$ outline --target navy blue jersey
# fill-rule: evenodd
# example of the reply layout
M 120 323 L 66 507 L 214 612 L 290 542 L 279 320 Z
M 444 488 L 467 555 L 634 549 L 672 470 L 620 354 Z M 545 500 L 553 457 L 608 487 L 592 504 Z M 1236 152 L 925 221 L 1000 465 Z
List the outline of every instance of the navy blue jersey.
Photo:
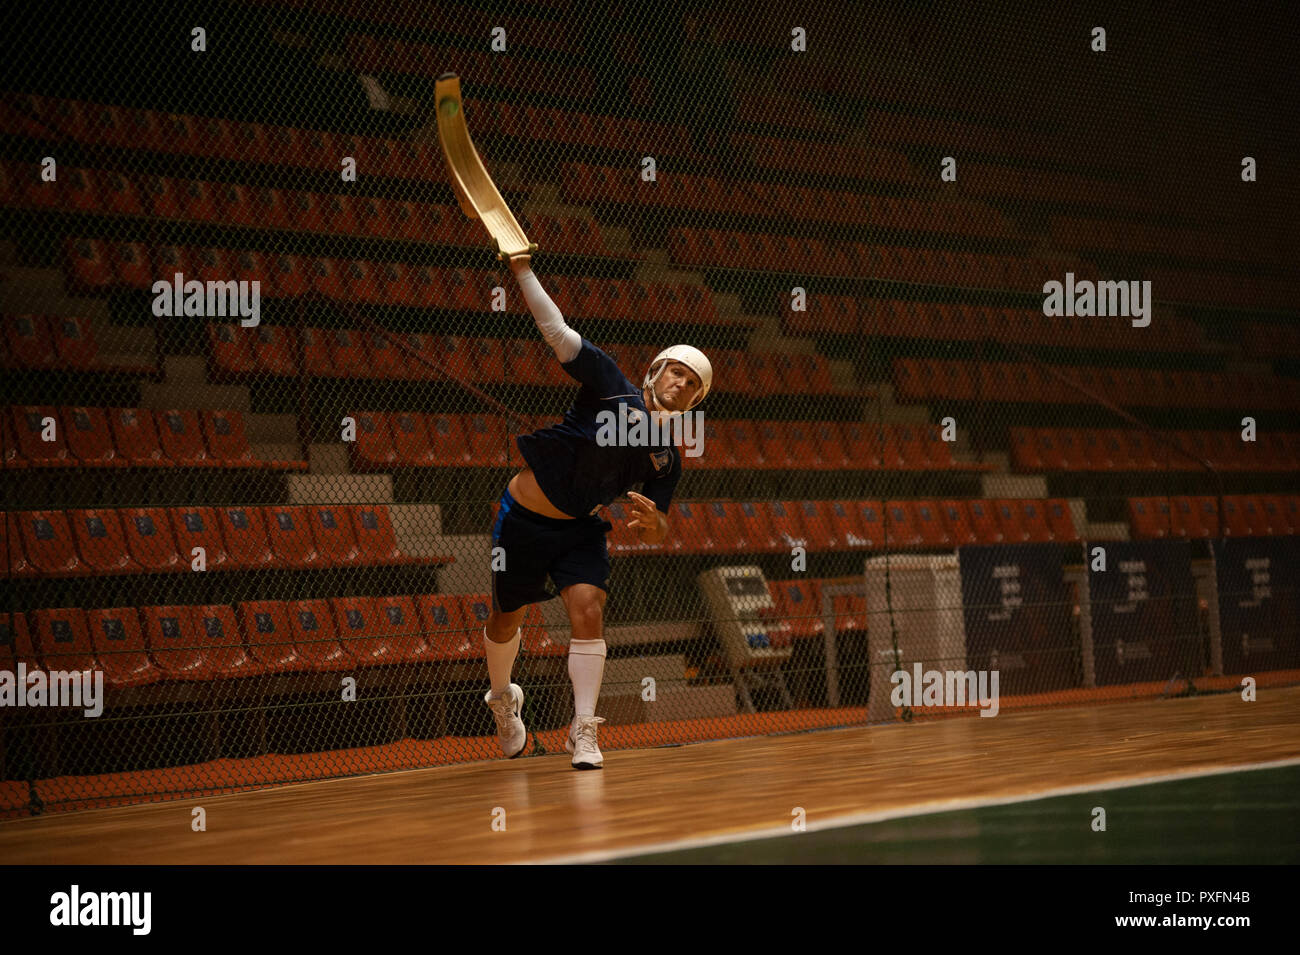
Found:
M 584 337 L 578 355 L 560 366 L 582 386 L 573 404 L 559 423 L 516 438 L 518 448 L 550 502 L 561 511 L 574 517 L 585 516 L 608 504 L 637 484 L 643 484 L 641 493 L 653 500 L 658 510 L 666 514 L 682 470 L 680 452 L 674 445 L 602 446 L 596 440 L 602 421 L 596 417 L 602 411 L 634 421 L 637 414 L 649 416 L 641 390 L 624 375 L 612 358 Z

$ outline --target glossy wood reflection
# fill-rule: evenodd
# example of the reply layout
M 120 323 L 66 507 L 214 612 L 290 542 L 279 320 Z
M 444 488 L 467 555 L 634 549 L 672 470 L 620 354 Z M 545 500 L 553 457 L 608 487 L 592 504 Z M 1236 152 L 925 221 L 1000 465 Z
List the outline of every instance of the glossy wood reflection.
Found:
M 1260 691 L 1258 702 L 1244 703 L 1237 694 L 1003 714 L 995 719 L 973 718 L 716 742 L 672 748 L 606 752 L 603 772 L 574 772 L 563 754 L 304 784 L 251 793 L 0 822 L 0 859 L 8 863 L 498 863 L 527 861 L 789 825 L 792 808 L 802 805 L 810 823 L 846 813 L 881 811 L 976 797 L 1007 796 L 1172 771 L 1244 764 L 1300 756 L 1300 687 Z M 207 832 L 191 832 L 191 809 L 198 805 L 207 811 Z M 500 809 L 504 811 L 504 832 L 492 829 Z

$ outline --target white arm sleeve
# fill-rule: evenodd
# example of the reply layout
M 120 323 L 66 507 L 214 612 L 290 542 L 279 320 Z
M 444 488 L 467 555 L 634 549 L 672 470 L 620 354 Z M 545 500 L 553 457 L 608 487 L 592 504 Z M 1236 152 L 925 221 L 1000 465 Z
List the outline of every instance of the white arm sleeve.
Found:
M 561 363 L 571 361 L 581 350 L 581 337 L 579 333 L 565 324 L 562 314 L 545 290 L 531 269 L 525 269 L 515 274 L 526 302 L 545 341 L 552 347 Z

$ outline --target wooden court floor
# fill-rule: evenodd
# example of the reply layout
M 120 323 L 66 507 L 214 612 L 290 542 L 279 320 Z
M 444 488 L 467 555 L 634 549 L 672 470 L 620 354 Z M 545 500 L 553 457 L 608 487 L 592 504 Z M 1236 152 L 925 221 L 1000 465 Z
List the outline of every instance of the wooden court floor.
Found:
M 796 806 L 804 810 L 809 828 L 845 815 L 951 805 L 974 798 L 1000 798 L 1191 770 L 1258 763 L 1300 756 L 1300 687 L 1261 690 L 1253 703 L 1235 694 L 1090 706 L 755 738 L 643 750 L 606 751 L 604 771 L 574 772 L 565 753 L 292 785 L 251 793 L 70 813 L 0 822 L 0 862 L 11 864 L 530 863 L 709 837 L 789 830 Z M 206 810 L 206 832 L 191 831 L 192 809 Z

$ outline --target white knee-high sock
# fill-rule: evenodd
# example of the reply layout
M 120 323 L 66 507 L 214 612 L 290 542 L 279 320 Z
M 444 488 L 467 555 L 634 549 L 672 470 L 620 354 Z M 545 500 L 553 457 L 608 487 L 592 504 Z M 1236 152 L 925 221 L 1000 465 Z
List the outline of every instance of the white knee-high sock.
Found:
M 574 688 L 575 716 L 594 716 L 596 704 L 601 685 L 606 654 L 606 644 L 604 640 L 575 640 L 570 640 L 570 647 L 568 657 L 568 670 Z
M 497 697 L 509 686 L 513 664 L 516 658 L 520 643 L 521 631 L 517 629 L 513 637 L 505 643 L 499 643 L 488 639 L 486 628 L 483 633 L 484 644 L 490 679 L 492 696 Z

